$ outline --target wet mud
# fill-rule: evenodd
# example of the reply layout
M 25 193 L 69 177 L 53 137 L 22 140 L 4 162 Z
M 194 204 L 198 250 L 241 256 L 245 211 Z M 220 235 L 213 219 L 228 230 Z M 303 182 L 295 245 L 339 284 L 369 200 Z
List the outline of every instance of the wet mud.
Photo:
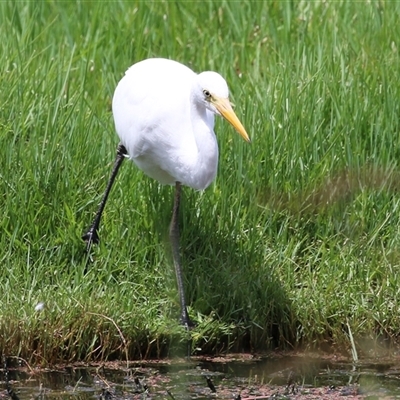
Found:
M 90 365 L 80 364 L 50 368 L 32 368 L 21 360 L 11 358 L 7 362 L 7 367 L 2 369 L 0 399 L 24 400 L 29 399 L 91 400 L 160 399 L 178 400 L 183 399 L 234 399 L 238 400 L 253 399 L 393 399 L 400 398 L 400 364 L 395 360 L 361 362 L 355 365 L 344 359 L 324 359 L 302 355 L 292 355 L 261 357 L 245 355 L 227 357 L 166 360 L 129 363 L 117 362 Z

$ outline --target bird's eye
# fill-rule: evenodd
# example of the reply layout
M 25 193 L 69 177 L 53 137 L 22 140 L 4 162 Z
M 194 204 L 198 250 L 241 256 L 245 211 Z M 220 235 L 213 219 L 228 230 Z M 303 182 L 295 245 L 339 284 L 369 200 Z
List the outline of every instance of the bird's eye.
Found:
M 208 99 L 211 98 L 211 93 L 207 90 L 203 90 L 203 92 L 204 96 Z

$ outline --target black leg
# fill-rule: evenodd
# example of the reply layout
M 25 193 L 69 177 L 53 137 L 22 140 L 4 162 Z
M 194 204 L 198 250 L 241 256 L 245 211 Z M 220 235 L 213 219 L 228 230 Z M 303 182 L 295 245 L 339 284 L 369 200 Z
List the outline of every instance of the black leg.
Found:
M 92 243 L 97 244 L 99 243 L 98 231 L 102 214 L 109 194 L 120 167 L 127 153 L 126 148 L 122 144 L 118 144 L 117 153 L 113 169 L 108 183 L 104 194 L 98 210 L 92 224 L 86 233 L 82 235 L 82 239 L 87 242 L 88 249 Z
M 178 222 L 181 193 L 181 183 L 176 181 L 176 188 L 175 192 L 173 212 L 170 227 L 170 237 L 172 248 L 173 261 L 175 267 L 177 282 L 180 299 L 181 307 L 181 322 L 188 330 L 195 325 L 190 319 L 187 309 L 187 307 L 184 290 L 183 277 L 180 259 L 179 242 L 179 220 Z

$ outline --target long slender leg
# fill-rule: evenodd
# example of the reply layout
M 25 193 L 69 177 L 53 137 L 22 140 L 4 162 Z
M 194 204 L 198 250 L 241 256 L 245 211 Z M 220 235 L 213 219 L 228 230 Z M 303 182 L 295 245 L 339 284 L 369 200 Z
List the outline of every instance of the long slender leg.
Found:
M 179 211 L 181 195 L 181 182 L 176 182 L 173 210 L 169 233 L 172 247 L 173 262 L 175 267 L 178 289 L 180 298 L 181 308 L 181 322 L 188 330 L 195 325 L 193 323 L 190 319 L 187 309 L 187 305 L 186 301 L 185 296 L 182 271 L 180 259 L 179 240 Z
M 92 243 L 97 244 L 99 243 L 98 231 L 102 214 L 109 194 L 120 167 L 124 159 L 127 154 L 126 148 L 120 143 L 117 148 L 117 152 L 116 157 L 111 175 L 104 194 L 92 224 L 86 233 L 82 235 L 82 239 L 87 242 L 88 249 Z

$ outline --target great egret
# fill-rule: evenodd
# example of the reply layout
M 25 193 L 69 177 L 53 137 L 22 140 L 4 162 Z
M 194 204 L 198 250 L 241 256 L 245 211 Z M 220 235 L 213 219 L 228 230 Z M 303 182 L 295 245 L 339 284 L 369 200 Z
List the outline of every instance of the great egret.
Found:
M 131 66 L 119 83 L 113 97 L 112 108 L 116 130 L 120 140 L 113 170 L 104 195 L 91 227 L 82 237 L 90 245 L 99 241 L 98 232 L 102 212 L 118 170 L 124 158 L 128 157 L 149 176 L 164 184 L 176 185 L 174 203 L 169 233 L 172 246 L 172 252 L 181 304 L 181 322 L 188 328 L 193 325 L 189 317 L 185 298 L 179 249 L 179 231 L 178 218 L 182 184 L 200 191 L 209 186 L 216 176 L 218 159 L 218 147 L 214 131 L 214 115 L 220 115 L 230 122 L 237 131 L 249 143 L 249 136 L 234 112 L 229 101 L 229 90 L 226 82 L 219 73 L 208 71 L 197 74 L 183 64 L 167 59 L 154 58 L 144 60 Z

